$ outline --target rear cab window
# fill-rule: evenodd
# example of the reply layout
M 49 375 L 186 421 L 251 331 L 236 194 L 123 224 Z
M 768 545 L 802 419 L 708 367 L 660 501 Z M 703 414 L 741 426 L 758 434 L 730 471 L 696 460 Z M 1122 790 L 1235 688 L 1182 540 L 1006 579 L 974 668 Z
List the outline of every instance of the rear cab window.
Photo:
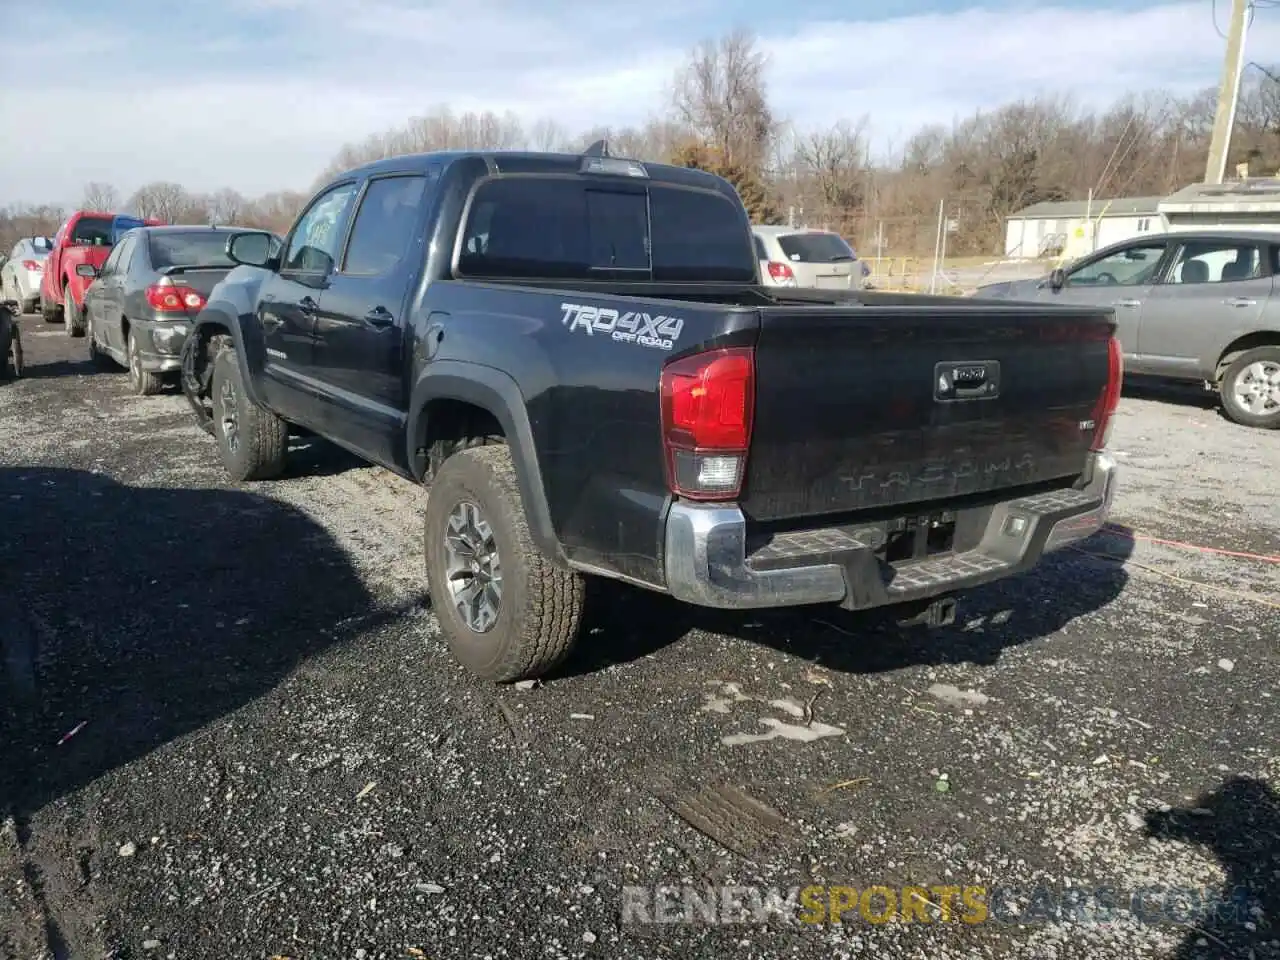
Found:
M 226 245 L 231 234 L 224 232 L 203 231 L 186 233 L 154 232 L 149 235 L 149 252 L 152 265 L 159 270 L 174 267 L 232 268 L 235 264 L 226 254 Z
M 99 246 L 111 246 L 114 242 L 113 219 L 104 217 L 82 217 L 75 222 L 70 238 L 72 243 Z
M 461 236 L 457 273 L 470 278 L 610 279 L 667 282 L 755 283 L 758 269 L 750 233 L 740 208 L 730 199 L 712 191 L 654 182 L 583 177 L 510 174 L 483 181 L 475 189 Z
M 828 263 L 855 260 L 856 256 L 853 250 L 845 240 L 836 234 L 820 232 L 807 232 L 780 235 L 776 239 L 787 258 L 794 262 L 809 263 Z

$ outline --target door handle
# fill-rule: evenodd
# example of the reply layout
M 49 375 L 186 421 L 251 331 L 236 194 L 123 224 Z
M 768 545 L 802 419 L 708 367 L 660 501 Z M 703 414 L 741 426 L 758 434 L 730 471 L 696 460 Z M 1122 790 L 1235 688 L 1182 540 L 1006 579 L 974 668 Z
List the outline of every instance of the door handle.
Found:
M 1141 300 L 1135 299 L 1124 299 L 1113 302 L 1113 306 L 1133 307 L 1141 306 Z
M 1248 298 L 1238 297 L 1228 298 L 1223 303 L 1233 307 L 1247 307 L 1256 305 L 1256 300 Z
M 384 307 L 380 305 L 370 310 L 364 317 L 364 322 L 371 327 L 380 328 L 384 328 L 392 325 L 395 321 L 394 315 Z
M 315 313 L 318 309 L 318 303 L 308 295 L 304 295 L 298 302 L 298 306 L 302 313 L 310 315 Z

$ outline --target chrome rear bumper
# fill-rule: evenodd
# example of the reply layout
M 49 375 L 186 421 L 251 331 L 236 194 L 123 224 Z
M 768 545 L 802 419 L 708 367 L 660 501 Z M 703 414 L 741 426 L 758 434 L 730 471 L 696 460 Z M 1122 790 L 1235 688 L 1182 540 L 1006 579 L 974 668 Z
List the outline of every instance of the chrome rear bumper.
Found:
M 862 609 L 931 597 L 1008 576 L 1033 567 L 1044 553 L 1065 547 L 1095 533 L 1106 522 L 1115 492 L 1116 460 L 1105 452 L 1091 455 L 1087 482 L 1081 489 L 1069 488 L 991 505 L 981 538 L 973 549 L 908 563 L 888 564 L 875 555 L 885 538 L 875 527 L 818 529 L 780 535 L 768 543 L 749 546 L 745 518 L 736 505 L 676 503 L 670 508 L 665 529 L 665 569 L 667 590 L 673 597 L 693 604 L 725 608 L 750 608 L 835 603 L 850 609 Z

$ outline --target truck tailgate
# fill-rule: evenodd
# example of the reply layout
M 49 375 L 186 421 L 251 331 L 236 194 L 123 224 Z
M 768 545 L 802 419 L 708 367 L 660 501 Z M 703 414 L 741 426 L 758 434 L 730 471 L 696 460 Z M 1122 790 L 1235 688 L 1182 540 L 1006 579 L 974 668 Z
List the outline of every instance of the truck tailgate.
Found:
M 815 307 L 783 306 L 760 308 L 761 327 L 756 348 L 756 405 L 741 508 L 750 521 L 779 521 L 912 504 L 1071 480 L 1082 472 L 1094 435 L 1095 408 L 1108 380 L 1108 341 L 1115 324 L 1112 310 L 953 302 L 944 305 Z

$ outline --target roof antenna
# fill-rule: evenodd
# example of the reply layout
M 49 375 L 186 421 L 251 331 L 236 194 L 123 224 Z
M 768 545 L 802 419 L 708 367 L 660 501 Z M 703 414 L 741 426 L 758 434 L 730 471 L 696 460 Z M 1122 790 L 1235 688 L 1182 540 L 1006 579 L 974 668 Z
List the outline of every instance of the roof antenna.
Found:
M 610 157 L 607 138 L 596 141 L 586 148 L 583 154 L 584 157 Z

